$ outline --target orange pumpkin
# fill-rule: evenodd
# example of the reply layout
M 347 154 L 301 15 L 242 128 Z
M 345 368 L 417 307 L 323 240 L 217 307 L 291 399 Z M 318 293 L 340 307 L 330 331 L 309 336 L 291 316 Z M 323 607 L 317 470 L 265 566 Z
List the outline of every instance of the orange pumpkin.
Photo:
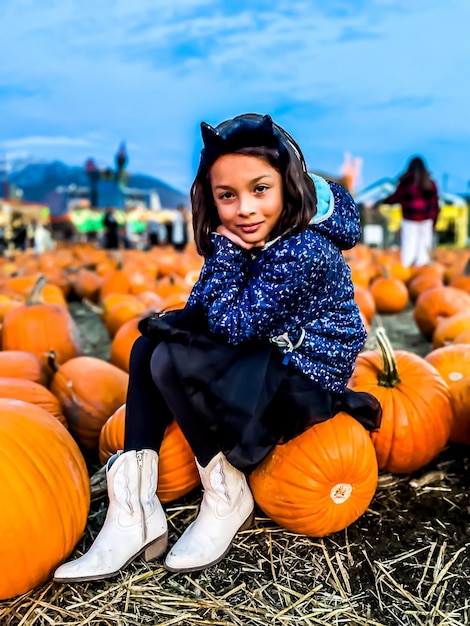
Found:
M 5 286 L 6 289 L 15 293 L 22 296 L 25 300 L 34 288 L 41 274 L 35 272 L 32 274 L 19 274 L 11 277 L 6 281 Z
M 53 393 L 43 385 L 31 380 L 9 377 L 0 377 L 0 398 L 8 398 L 15 399 L 30 403 L 39 406 L 55 417 L 64 426 L 68 428 L 66 420 L 62 412 L 61 406 L 59 401 Z
M 124 371 L 129 373 L 129 360 L 132 347 L 136 339 L 142 335 L 138 329 L 138 324 L 141 318 L 140 317 L 136 317 L 129 320 L 122 325 L 116 333 L 112 340 L 110 352 L 110 362 Z
M 155 248 L 153 255 L 157 263 L 158 273 L 159 277 L 166 276 L 174 274 L 175 270 L 178 260 L 178 253 L 173 249 L 171 245 L 167 245 L 159 248 Z
M 2 502 L 2 512 L 0 516 L 0 561 L 2 565 L 2 574 L 0 578 L 0 600 L 8 599 L 27 592 L 50 579 L 54 570 L 72 551 L 85 529 L 90 501 L 88 471 L 83 457 L 77 445 L 69 433 L 55 418 L 39 406 L 11 399 L 0 399 L 0 498 Z
M 445 267 L 441 262 L 436 261 L 429 264 L 417 267 L 415 265 L 412 269 L 412 274 L 411 279 L 412 279 L 418 276 L 429 276 L 431 275 L 440 278 L 443 283 L 444 281 L 445 271 Z
M 110 363 L 98 358 L 87 356 L 80 356 L 72 359 L 57 367 L 50 384 L 50 390 L 59 400 L 70 430 L 80 445 L 87 449 L 92 449 L 98 446 L 101 428 L 106 421 L 126 400 L 128 380 L 128 374 Z
M 121 269 L 114 269 L 104 274 L 102 278 L 102 282 L 100 290 L 100 295 L 101 299 L 105 298 L 106 296 L 114 293 L 125 294 L 130 293 L 131 284 L 128 276 L 125 270 Z
M 157 494 L 162 503 L 170 502 L 185 495 L 199 484 L 200 480 L 195 463 L 194 454 L 176 422 L 172 421 L 167 428 L 165 434 L 159 454 L 159 461 Z M 104 464 L 111 455 L 124 448 L 125 405 L 122 405 L 106 422 L 102 428 L 99 440 L 99 460 Z
M 437 322 L 440 317 L 448 317 L 457 313 L 470 310 L 470 295 L 463 291 L 453 287 L 447 286 L 442 286 L 426 290 L 418 298 L 415 304 L 414 313 L 414 318 L 417 325 L 424 337 L 430 340 L 435 329 Z
M 416 302 L 417 298 L 424 292 L 431 288 L 444 286 L 443 282 L 441 278 L 435 274 L 431 273 L 427 274 L 419 274 L 414 277 L 408 282 L 407 286 L 409 293 L 412 302 Z
M 93 302 L 97 302 L 99 298 L 100 294 L 103 278 L 94 271 L 84 268 L 80 268 L 75 272 L 69 272 L 68 280 L 76 296 L 81 299 L 84 298 Z
M 107 310 L 106 316 L 104 320 L 105 325 L 110 337 L 114 337 L 120 328 L 128 321 L 138 316 L 144 317 L 148 310 L 145 304 L 135 297 L 131 300 L 123 300 L 114 304 L 111 308 Z
M 470 276 L 466 275 L 462 276 L 458 276 L 452 279 L 449 284 L 451 286 L 462 290 L 469 294 L 470 294 Z
M 56 362 L 61 363 L 82 353 L 82 347 L 78 328 L 68 310 L 59 304 L 47 304 L 42 301 L 41 291 L 45 280 L 41 277 L 27 302 L 23 305 L 9 310 L 4 318 L 2 340 L 3 349 L 26 351 L 36 355 L 47 366 L 50 352 L 54 350 Z
M 168 299 L 170 297 L 177 298 L 186 301 L 191 288 L 179 274 L 172 273 L 157 280 L 155 288 L 156 293 L 164 300 Z
M 462 343 L 466 344 L 470 344 L 470 329 L 467 329 L 459 334 L 453 339 L 453 343 L 455 344 Z
M 363 315 L 366 319 L 369 324 L 373 321 L 376 311 L 376 306 L 374 297 L 369 289 L 366 287 L 355 284 L 354 287 L 354 299 L 360 310 Z
M 333 418 L 314 426 L 285 444 L 277 446 L 251 474 L 249 480 L 256 502 L 267 515 L 281 526 L 291 531 L 314 537 L 320 537 L 342 530 L 359 518 L 367 508 L 375 493 L 378 477 L 377 460 L 370 436 L 360 423 L 346 413 L 339 413 Z
M 36 382 L 42 385 L 47 385 L 50 377 L 50 371 L 37 356 L 27 351 L 11 350 L 2 350 L 0 353 L 0 376 L 5 377 L 10 377 L 26 379 Z
M 406 473 L 415 471 L 430 462 L 443 448 L 448 440 L 453 420 L 449 389 L 437 370 L 422 358 L 410 352 L 404 351 L 393 351 L 383 328 L 376 330 L 379 351 L 365 351 L 359 354 L 349 386 L 354 390 L 369 392 L 378 399 L 382 407 L 382 422 L 379 430 L 370 435 L 377 454 L 379 469 L 395 473 Z
M 388 314 L 399 313 L 405 309 L 409 300 L 408 290 L 404 282 L 398 278 L 391 276 L 384 276 L 375 279 L 372 283 L 369 288 L 375 302 L 377 312 L 383 314 Z
M 7 312 L 11 309 L 15 307 L 20 306 L 25 302 L 20 296 L 16 296 L 13 294 L 8 295 L 4 294 L 0 294 L 0 323 L 2 322 Z
M 462 311 L 448 317 L 438 318 L 436 324 L 432 337 L 433 348 L 440 348 L 453 342 L 455 338 L 459 336 L 463 332 L 470 329 L 470 311 Z
M 452 442 L 470 445 L 470 344 L 454 344 L 433 350 L 424 359 L 436 368 L 449 387 L 454 418 L 449 438 Z

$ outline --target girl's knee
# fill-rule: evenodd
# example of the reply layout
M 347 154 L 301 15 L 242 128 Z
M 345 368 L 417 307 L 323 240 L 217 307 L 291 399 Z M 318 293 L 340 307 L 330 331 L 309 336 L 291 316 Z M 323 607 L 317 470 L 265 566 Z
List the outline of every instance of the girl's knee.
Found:
M 139 336 L 135 341 L 132 346 L 130 354 L 129 365 L 129 369 L 137 368 L 144 364 L 149 364 L 151 359 L 152 354 L 155 348 L 154 342 L 143 336 Z

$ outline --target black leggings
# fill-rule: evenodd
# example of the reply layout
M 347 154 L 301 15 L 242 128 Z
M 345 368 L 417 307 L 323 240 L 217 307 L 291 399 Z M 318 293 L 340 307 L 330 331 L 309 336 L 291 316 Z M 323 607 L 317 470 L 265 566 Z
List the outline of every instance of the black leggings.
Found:
M 205 467 L 220 450 L 212 439 L 210 434 L 194 412 L 179 381 L 171 361 L 167 345 L 163 342 L 157 345 L 146 337 L 141 336 L 135 342 L 131 350 L 129 372 L 129 380 L 126 403 L 124 451 L 146 449 L 152 449 L 159 452 L 167 425 L 175 418 L 201 466 Z

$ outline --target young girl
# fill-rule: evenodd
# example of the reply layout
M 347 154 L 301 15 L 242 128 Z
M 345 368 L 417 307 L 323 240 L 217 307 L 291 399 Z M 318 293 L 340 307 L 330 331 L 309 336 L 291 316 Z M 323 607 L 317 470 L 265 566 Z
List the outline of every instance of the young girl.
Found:
M 53 579 L 64 582 L 91 580 L 112 576 L 143 552 L 146 560 L 160 556 L 167 547 L 167 519 L 155 492 L 158 473 L 158 452 L 168 423 L 175 418 L 194 452 L 204 492 L 198 515 L 165 557 L 165 568 L 175 572 L 200 570 L 221 560 L 230 548 L 234 536 L 253 522 L 254 502 L 245 476 L 276 446 L 345 409 L 370 429 L 378 428 L 381 409 L 374 397 L 345 389 L 366 337 L 342 250 L 353 247 L 360 235 L 359 215 L 351 196 L 340 186 L 308 174 L 304 158 L 296 142 L 268 116 L 244 114 L 214 127 L 202 123 L 203 147 L 198 171 L 191 190 L 195 243 L 206 261 L 184 309 L 154 316 L 141 321 L 142 336 L 133 345 L 130 362 L 130 377 L 126 408 L 125 449 L 107 463 L 109 507 L 104 526 L 87 554 L 58 568 Z

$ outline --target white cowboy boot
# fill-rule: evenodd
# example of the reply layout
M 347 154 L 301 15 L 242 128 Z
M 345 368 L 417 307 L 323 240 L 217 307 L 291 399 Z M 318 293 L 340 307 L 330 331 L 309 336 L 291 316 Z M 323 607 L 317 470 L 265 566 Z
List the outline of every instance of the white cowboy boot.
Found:
M 159 557 L 166 549 L 168 536 L 166 515 L 156 494 L 158 471 L 158 455 L 152 449 L 120 453 L 109 460 L 106 468 L 109 502 L 109 506 L 104 524 L 89 551 L 81 557 L 62 565 L 55 571 L 53 580 L 59 582 L 68 582 L 97 580 L 113 576 L 143 552 L 146 561 Z
M 251 526 L 253 521 L 254 501 L 246 479 L 245 475 L 230 464 L 222 453 L 218 453 L 204 469 L 196 462 L 204 491 L 199 513 L 196 519 L 186 530 L 167 555 L 164 566 L 171 571 L 195 571 L 217 563 L 226 555 L 237 532 Z

